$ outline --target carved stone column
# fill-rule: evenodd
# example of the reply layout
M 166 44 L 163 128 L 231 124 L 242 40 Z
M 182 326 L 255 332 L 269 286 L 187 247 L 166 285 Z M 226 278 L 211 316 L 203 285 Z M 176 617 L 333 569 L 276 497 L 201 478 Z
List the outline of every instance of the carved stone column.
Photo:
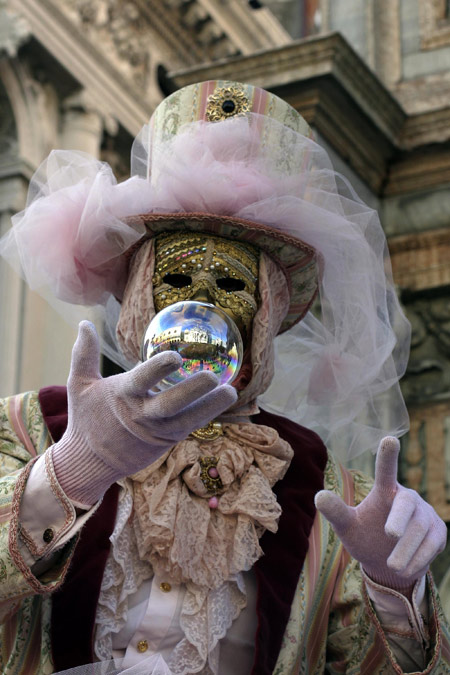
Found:
M 70 150 L 74 149 L 83 151 L 95 157 L 99 157 L 103 131 L 103 121 L 102 117 L 86 99 L 87 98 L 83 93 L 79 93 L 65 100 L 63 106 L 62 127 L 60 141 L 60 148 Z
M 20 371 L 20 344 L 18 338 L 21 332 L 21 324 L 23 313 L 23 284 L 6 262 L 0 261 L 0 287 L 1 291 L 0 314 L 0 397 L 17 390 Z M 10 225 L 10 218 L 13 211 L 21 207 L 26 187 L 18 176 L 14 176 L 17 162 L 17 131 L 11 105 L 8 97 L 0 81 L 0 237 L 8 230 Z

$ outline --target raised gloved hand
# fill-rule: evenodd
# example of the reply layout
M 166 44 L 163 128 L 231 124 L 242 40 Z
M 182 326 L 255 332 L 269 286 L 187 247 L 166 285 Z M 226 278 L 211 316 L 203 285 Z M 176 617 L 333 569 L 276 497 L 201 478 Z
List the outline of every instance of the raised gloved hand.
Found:
M 381 441 L 376 460 L 374 486 L 366 498 L 357 507 L 349 507 L 337 494 L 324 490 L 316 494 L 315 501 L 317 508 L 329 521 L 349 553 L 360 562 L 365 572 L 373 581 L 407 595 L 411 593 L 416 581 L 424 575 L 433 559 L 444 549 L 446 541 L 446 526 L 431 506 L 424 501 L 414 490 L 405 488 L 397 482 L 397 463 L 400 444 L 395 437 L 386 437 Z
M 128 372 L 103 379 L 99 372 L 100 349 L 96 330 L 91 323 L 84 321 L 80 323 L 78 337 L 73 348 L 71 369 L 68 381 L 68 427 L 62 438 L 51 450 L 57 479 L 68 497 L 82 504 L 93 505 L 116 480 L 141 470 L 156 460 L 173 445 L 194 430 L 205 425 L 235 402 L 237 393 L 230 385 L 218 385 L 218 379 L 210 372 L 198 373 L 165 391 L 154 393 L 150 391 L 162 379 L 181 366 L 181 357 L 175 352 L 161 353 Z

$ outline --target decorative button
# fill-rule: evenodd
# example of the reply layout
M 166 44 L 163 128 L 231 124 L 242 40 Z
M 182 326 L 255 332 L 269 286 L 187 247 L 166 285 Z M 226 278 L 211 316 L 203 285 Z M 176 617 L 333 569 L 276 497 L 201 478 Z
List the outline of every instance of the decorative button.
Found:
M 171 584 L 167 582 L 162 582 L 160 585 L 160 590 L 165 593 L 167 593 L 171 591 Z
M 49 543 L 53 540 L 54 536 L 54 533 L 52 529 L 51 528 L 47 528 L 44 532 L 43 535 L 43 539 L 45 543 Z
M 137 648 L 140 653 L 143 653 L 147 651 L 148 647 L 148 642 L 145 640 L 140 640 L 137 644 Z

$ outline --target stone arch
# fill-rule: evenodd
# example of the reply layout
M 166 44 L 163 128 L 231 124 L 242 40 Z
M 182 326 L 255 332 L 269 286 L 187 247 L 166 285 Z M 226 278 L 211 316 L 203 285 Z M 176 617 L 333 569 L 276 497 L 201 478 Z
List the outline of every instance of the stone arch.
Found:
M 58 130 L 58 102 L 56 92 L 50 84 L 39 82 L 34 76 L 26 61 L 15 59 L 4 59 L 0 61 L 0 81 L 7 94 L 13 114 L 16 126 L 17 148 L 16 155 L 24 164 L 23 171 L 28 173 L 36 168 L 57 140 Z

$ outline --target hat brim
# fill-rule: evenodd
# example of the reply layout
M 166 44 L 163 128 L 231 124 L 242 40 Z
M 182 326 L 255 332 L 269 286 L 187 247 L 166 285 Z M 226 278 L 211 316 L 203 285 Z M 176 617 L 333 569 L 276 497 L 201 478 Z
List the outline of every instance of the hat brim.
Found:
M 286 276 L 290 298 L 290 306 L 279 332 L 284 332 L 301 320 L 309 310 L 317 294 L 320 269 L 320 257 L 312 247 L 301 241 L 277 231 L 266 225 L 230 216 L 200 213 L 151 213 L 132 216 L 125 219 L 130 226 L 137 227 L 144 225 L 150 238 L 163 233 L 180 231 L 204 232 L 212 235 L 246 242 L 262 250 L 278 264 Z M 141 239 L 128 253 L 128 256 L 143 243 Z

